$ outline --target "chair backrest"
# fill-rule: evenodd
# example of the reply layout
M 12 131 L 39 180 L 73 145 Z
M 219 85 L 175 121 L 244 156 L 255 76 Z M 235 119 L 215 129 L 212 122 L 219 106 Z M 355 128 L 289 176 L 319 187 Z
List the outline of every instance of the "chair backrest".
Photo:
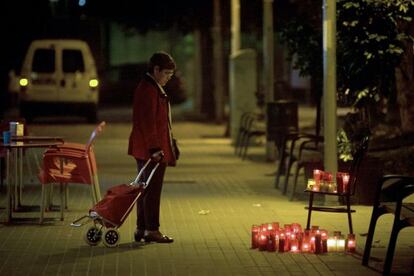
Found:
M 357 145 L 354 152 L 353 156 L 353 160 L 351 164 L 349 172 L 350 172 L 350 181 L 349 179 L 350 194 L 352 195 L 354 194 L 356 189 L 356 185 L 358 181 L 358 177 L 361 163 L 366 154 L 368 150 L 369 141 L 369 137 L 365 135 Z
M 106 123 L 105 121 L 102 121 L 94 130 L 91 135 L 86 145 L 86 147 L 85 149 L 87 153 L 91 150 L 90 149 L 94 142 L 97 136 L 102 132 L 104 127 L 105 127 Z

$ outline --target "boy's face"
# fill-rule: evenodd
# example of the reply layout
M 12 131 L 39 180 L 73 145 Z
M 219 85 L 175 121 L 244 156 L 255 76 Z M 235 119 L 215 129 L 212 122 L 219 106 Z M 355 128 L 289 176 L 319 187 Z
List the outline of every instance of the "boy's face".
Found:
M 165 86 L 169 80 L 170 80 L 174 73 L 174 70 L 170 69 L 164 69 L 160 70 L 159 66 L 155 66 L 154 69 L 154 78 L 161 86 Z

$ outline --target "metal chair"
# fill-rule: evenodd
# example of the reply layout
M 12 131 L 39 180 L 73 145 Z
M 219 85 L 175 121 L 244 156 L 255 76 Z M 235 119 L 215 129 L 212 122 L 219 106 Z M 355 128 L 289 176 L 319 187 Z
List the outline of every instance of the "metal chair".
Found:
M 351 209 L 351 196 L 355 195 L 356 185 L 358 182 L 358 175 L 361 163 L 368 149 L 369 139 L 368 135 L 361 140 L 356 149 L 353 155 L 353 160 L 349 172 L 350 176 L 349 183 L 349 188 L 344 191 L 339 192 L 323 191 L 315 191 L 306 189 L 305 192 L 309 192 L 309 201 L 308 206 L 304 209 L 308 209 L 308 213 L 306 229 L 310 229 L 311 217 L 312 211 L 326 212 L 339 213 L 347 213 L 348 219 L 349 229 L 349 233 L 353 235 L 353 229 L 351 213 L 356 211 Z M 342 199 L 346 206 L 333 207 L 325 206 L 314 206 L 314 195 L 323 195 L 336 196 Z
M 385 214 L 394 214 L 394 220 L 387 250 L 386 257 L 383 268 L 383 275 L 390 275 L 391 273 L 394 253 L 399 232 L 404 228 L 410 226 L 414 226 L 414 203 L 403 202 L 405 198 L 406 198 L 414 193 L 414 177 L 401 175 L 385 175 L 379 180 L 377 187 L 375 199 L 366 242 L 363 257 L 362 264 L 367 266 L 369 261 L 376 224 L 379 217 Z

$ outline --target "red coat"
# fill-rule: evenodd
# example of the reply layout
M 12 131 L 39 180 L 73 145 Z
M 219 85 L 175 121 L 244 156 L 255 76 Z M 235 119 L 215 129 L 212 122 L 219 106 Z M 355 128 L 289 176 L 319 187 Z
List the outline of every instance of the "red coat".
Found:
M 164 94 L 153 79 L 146 75 L 139 84 L 134 93 L 133 108 L 133 125 L 129 140 L 128 154 L 138 159 L 146 160 L 149 159 L 152 151 L 162 149 L 165 155 L 161 162 L 165 162 L 169 165 L 174 166 L 176 162 L 175 156 L 172 152 L 171 138 L 169 124 L 169 119 L 168 115 L 169 111 L 168 97 Z

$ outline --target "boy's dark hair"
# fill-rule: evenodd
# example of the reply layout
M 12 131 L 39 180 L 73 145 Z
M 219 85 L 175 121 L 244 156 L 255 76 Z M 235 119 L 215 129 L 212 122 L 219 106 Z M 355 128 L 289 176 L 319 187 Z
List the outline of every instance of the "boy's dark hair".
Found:
M 152 73 L 154 69 L 155 66 L 159 66 L 159 69 L 162 70 L 167 69 L 171 70 L 175 70 L 176 69 L 176 65 L 174 60 L 168 53 L 161 51 L 153 54 L 149 61 L 149 67 L 148 69 L 150 73 Z

